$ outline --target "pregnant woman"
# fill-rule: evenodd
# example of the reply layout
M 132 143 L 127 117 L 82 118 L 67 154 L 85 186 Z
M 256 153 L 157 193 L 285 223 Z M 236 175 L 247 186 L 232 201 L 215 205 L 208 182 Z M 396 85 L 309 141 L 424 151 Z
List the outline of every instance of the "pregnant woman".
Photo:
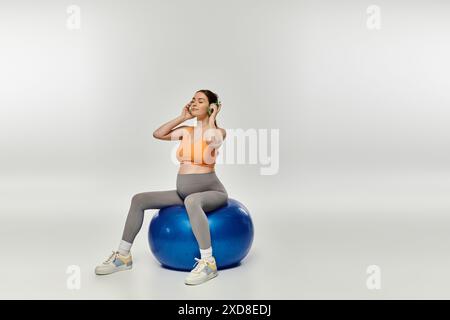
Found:
M 133 196 L 118 250 L 113 252 L 106 261 L 96 267 L 95 274 L 103 275 L 132 268 L 132 257 L 130 252 L 133 242 L 143 223 L 145 209 L 159 209 L 167 206 L 178 205 L 185 205 L 192 229 L 199 246 L 201 257 L 195 259 L 194 267 L 185 280 L 186 284 L 193 285 L 202 283 L 218 275 L 216 263 L 212 253 L 209 224 L 205 213 L 216 209 L 226 204 L 228 199 L 228 193 L 223 185 L 216 175 L 214 167 L 218 150 L 226 136 L 226 130 L 217 126 L 216 118 L 221 106 L 217 95 L 209 90 L 198 90 L 190 102 L 184 107 L 181 115 L 159 127 L 153 134 L 155 138 L 163 140 L 181 140 L 177 152 L 177 158 L 180 164 L 176 182 L 176 189 L 163 191 L 154 191 L 139 193 Z M 185 126 L 175 127 L 187 120 L 196 117 L 196 126 Z

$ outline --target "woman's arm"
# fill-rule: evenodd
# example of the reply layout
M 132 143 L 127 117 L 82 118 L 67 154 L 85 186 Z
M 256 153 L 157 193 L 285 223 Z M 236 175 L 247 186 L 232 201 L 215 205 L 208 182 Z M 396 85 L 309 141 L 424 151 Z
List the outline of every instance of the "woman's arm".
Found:
M 216 108 L 216 107 L 217 106 L 213 107 L 213 112 L 210 117 L 209 120 L 209 125 L 210 129 L 207 131 L 209 131 L 206 135 L 206 142 L 215 148 L 219 148 L 221 144 L 222 144 L 226 137 L 226 130 L 222 128 L 217 127 L 215 122 L 216 118 L 217 115 L 220 109 L 220 107 Z
M 175 129 L 173 128 L 189 119 L 194 117 L 188 112 L 189 103 L 184 107 L 181 115 L 169 121 L 161 126 L 153 132 L 153 137 L 157 139 L 164 140 L 181 140 L 184 131 L 187 126 L 181 126 Z

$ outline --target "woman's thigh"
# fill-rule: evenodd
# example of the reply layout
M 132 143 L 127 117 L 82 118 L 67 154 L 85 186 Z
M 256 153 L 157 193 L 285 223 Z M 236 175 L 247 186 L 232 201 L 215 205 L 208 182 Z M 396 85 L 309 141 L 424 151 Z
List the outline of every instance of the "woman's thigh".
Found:
M 169 190 L 165 191 L 153 191 L 138 193 L 133 196 L 132 203 L 133 203 L 143 210 L 148 209 L 160 209 L 167 206 L 178 205 L 183 205 L 184 203 L 183 199 L 178 194 L 177 190 Z
M 228 199 L 227 193 L 219 191 L 206 191 L 202 192 L 193 193 L 187 196 L 184 200 L 186 206 L 188 210 L 190 206 L 200 205 L 203 210 L 207 212 L 214 210 L 226 204 Z

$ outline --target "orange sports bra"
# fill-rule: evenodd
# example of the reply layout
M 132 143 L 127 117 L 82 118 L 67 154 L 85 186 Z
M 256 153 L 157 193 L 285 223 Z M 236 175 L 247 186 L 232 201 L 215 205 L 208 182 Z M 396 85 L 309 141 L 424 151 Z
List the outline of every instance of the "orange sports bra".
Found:
M 216 158 L 217 154 L 215 148 L 207 144 L 207 143 L 199 129 L 198 132 L 194 132 L 194 127 L 191 126 L 186 128 L 187 132 L 184 132 L 182 139 L 178 148 L 176 154 L 178 160 L 181 164 L 186 163 L 190 163 L 196 165 L 207 167 L 214 168 Z

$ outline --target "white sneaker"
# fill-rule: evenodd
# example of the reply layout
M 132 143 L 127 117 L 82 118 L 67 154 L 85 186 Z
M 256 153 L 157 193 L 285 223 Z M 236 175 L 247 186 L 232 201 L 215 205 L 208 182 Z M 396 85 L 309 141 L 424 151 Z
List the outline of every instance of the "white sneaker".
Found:
M 211 259 L 201 259 L 195 258 L 196 262 L 193 267 L 195 267 L 185 279 L 185 284 L 190 285 L 195 285 L 200 284 L 209 280 L 217 276 L 218 274 L 216 262 L 213 256 Z
M 121 255 L 118 251 L 114 252 L 108 257 L 109 258 L 95 268 L 95 273 L 98 275 L 105 275 L 113 273 L 119 271 L 127 270 L 132 268 L 132 257 L 130 252 L 127 256 Z

